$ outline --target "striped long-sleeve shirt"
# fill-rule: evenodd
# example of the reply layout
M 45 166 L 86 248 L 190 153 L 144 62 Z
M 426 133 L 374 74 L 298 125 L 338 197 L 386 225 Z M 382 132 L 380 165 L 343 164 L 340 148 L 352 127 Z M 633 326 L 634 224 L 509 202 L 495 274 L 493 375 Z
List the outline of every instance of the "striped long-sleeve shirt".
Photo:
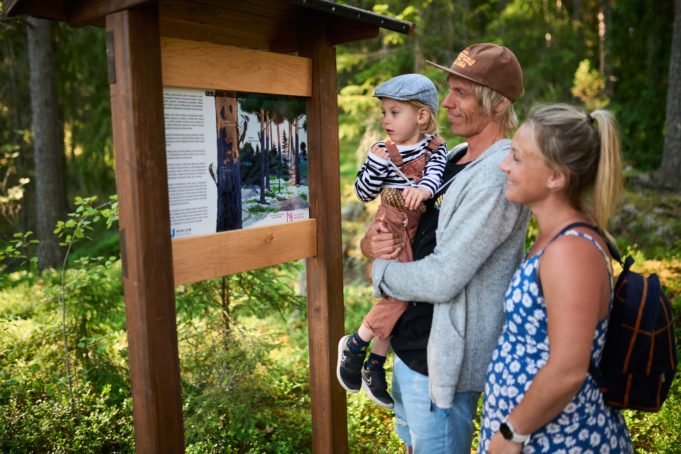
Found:
M 375 199 L 383 188 L 405 188 L 411 185 L 398 174 L 390 163 L 388 159 L 383 159 L 369 152 L 365 162 L 358 172 L 355 184 L 355 191 L 359 199 L 365 202 Z M 440 186 L 446 162 L 447 146 L 444 140 L 437 149 L 433 151 L 425 166 L 422 178 L 416 186 L 428 189 L 434 195 Z M 421 156 L 429 151 L 428 144 L 435 136 L 427 135 L 423 140 L 414 145 L 396 146 L 405 164 Z M 385 142 L 381 141 L 374 144 L 387 152 Z

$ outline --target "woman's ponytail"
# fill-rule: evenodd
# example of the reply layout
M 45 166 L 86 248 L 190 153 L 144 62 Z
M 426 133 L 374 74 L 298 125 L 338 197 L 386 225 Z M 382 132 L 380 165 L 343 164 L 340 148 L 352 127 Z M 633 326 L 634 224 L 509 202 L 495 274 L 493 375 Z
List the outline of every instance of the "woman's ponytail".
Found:
M 607 110 L 596 110 L 590 115 L 597 127 L 600 139 L 600 149 L 597 173 L 592 198 L 594 220 L 603 230 L 607 230 L 607 224 L 610 217 L 614 213 L 623 190 L 622 162 L 620 152 L 621 148 L 618 129 L 615 117 Z

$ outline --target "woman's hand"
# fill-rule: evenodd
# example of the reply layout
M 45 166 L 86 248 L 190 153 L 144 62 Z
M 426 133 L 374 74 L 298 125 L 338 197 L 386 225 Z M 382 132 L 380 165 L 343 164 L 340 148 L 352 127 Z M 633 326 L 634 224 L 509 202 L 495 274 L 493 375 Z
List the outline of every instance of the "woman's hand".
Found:
M 519 443 L 512 442 L 508 440 L 504 439 L 500 432 L 497 432 L 493 437 L 490 443 L 488 450 L 489 454 L 517 454 L 522 452 L 523 445 Z
M 377 222 L 372 224 L 365 235 L 360 242 L 360 247 L 364 255 L 369 258 L 374 259 L 378 258 L 391 260 L 397 258 L 404 246 L 400 238 L 389 231 L 382 222 Z

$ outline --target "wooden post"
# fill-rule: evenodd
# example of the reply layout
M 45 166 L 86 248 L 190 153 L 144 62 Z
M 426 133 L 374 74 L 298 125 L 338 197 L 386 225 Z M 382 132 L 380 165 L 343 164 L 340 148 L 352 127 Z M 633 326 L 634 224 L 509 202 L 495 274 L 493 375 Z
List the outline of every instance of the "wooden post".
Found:
M 301 31 L 300 55 L 312 59 L 312 93 L 307 105 L 308 154 L 308 175 L 310 199 L 310 217 L 317 219 L 317 256 L 307 259 L 308 317 L 313 443 L 313 452 L 321 454 L 332 453 L 348 453 L 346 394 L 336 380 L 337 343 L 344 333 L 343 281 L 340 200 L 340 183 L 336 62 L 335 49 L 328 41 L 323 17 L 312 14 L 302 22 L 307 28 Z
M 107 16 L 107 45 L 116 168 L 116 180 L 120 212 L 120 237 L 132 388 L 136 451 L 146 453 L 184 453 L 181 393 L 176 324 L 165 151 L 159 26 L 157 5 L 147 5 L 139 8 L 121 11 Z

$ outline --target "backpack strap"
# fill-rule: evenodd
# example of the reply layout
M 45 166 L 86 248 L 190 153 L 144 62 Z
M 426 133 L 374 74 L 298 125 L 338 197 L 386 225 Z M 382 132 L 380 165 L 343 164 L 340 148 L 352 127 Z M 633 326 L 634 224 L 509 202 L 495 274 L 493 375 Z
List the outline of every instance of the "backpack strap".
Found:
M 588 228 L 594 231 L 600 235 L 604 241 L 612 258 L 619 263 L 624 269 L 625 265 L 627 269 L 633 264 L 633 260 L 630 256 L 623 262 L 621 255 L 618 250 L 611 242 L 602 230 L 597 226 L 588 223 L 582 222 L 576 222 L 568 225 L 561 230 L 551 241 L 552 241 L 566 232 L 576 227 L 583 227 Z M 627 267 L 626 265 L 629 261 L 631 258 L 631 262 Z
M 583 227 L 588 228 L 598 233 L 604 240 L 613 259 L 622 265 L 624 272 L 628 272 L 634 261 L 633 257 L 629 256 L 623 261 L 619 252 L 617 249 L 609 240 L 599 227 L 583 222 L 578 222 L 569 225 L 562 229 L 558 236 L 575 227 Z M 600 388 L 605 382 L 605 378 L 594 362 L 590 360 L 588 372 Z

